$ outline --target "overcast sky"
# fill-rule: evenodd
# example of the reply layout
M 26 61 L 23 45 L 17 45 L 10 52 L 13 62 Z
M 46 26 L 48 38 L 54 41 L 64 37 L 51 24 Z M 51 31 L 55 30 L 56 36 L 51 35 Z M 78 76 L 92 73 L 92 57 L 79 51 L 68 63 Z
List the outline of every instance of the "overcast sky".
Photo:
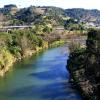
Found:
M 40 6 L 54 6 L 64 8 L 79 8 L 94 9 L 99 9 L 100 11 L 100 0 L 0 0 L 0 7 L 2 7 L 7 4 L 15 4 L 19 7 L 27 7 L 31 5 Z

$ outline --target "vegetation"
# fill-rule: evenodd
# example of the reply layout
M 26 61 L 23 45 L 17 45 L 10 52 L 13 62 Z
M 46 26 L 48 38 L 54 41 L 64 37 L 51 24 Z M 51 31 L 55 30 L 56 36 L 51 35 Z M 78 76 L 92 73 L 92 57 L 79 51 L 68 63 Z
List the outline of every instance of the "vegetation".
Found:
M 79 20 L 77 21 L 90 22 L 99 23 L 100 21 L 100 11 L 95 9 L 91 10 L 83 9 L 77 8 L 75 9 L 66 9 L 65 12 L 67 15 L 68 16 L 72 18 Z
M 5 72 L 9 70 L 9 67 L 7 66 L 11 66 L 15 61 L 24 58 L 22 57 L 26 57 L 33 54 L 34 53 L 38 52 L 39 50 L 48 48 L 49 45 L 50 47 L 52 43 L 54 47 L 54 45 L 53 42 L 58 41 L 60 41 L 60 36 L 58 40 L 57 36 L 58 38 L 58 34 L 52 33 L 52 24 L 45 22 L 44 23 L 40 23 L 36 24 L 31 28 L 27 29 L 17 29 L 11 30 L 8 32 L 0 32 L 0 77 L 1 75 L 3 76 Z M 57 44 L 56 42 L 55 46 Z
M 56 41 L 51 44 L 50 43 L 50 47 L 56 47 L 60 45 L 62 45 L 66 42 L 63 40 L 58 40 L 60 41 Z
M 65 29 L 72 31 L 75 30 L 84 30 L 84 28 L 83 23 L 79 23 L 77 20 L 71 19 L 67 19 L 69 20 L 66 20 L 64 25 Z
M 73 77 L 74 82 L 76 85 L 81 91 L 83 95 L 86 100 L 88 99 L 89 100 L 99 100 L 100 98 L 99 94 L 100 90 L 99 91 L 100 85 L 99 87 L 100 81 L 100 67 L 99 69 L 100 63 L 99 64 L 100 60 L 100 43 L 99 45 L 100 37 L 100 29 L 89 29 L 88 33 L 88 37 L 86 43 L 86 49 L 82 49 L 80 53 L 80 50 L 76 48 L 73 52 L 71 52 L 69 57 L 68 64 L 68 70 L 70 71 L 71 75 L 72 79 Z
M 3 14 L 6 18 L 6 24 L 9 25 L 34 25 L 32 24 L 37 23 L 43 21 L 44 16 L 45 17 L 50 20 L 56 25 L 64 25 L 65 21 L 70 18 L 73 19 L 77 20 L 80 25 L 75 24 L 75 23 L 71 25 L 69 25 L 70 28 L 70 26 L 75 28 L 80 27 L 80 29 L 82 25 L 80 24 L 85 23 L 83 24 L 87 23 L 91 23 L 89 24 L 93 23 L 97 25 L 100 24 L 99 21 L 100 23 L 100 11 L 95 9 L 91 10 L 77 8 L 75 9 L 64 9 L 66 10 L 56 7 L 51 7 L 53 6 L 49 7 L 47 6 L 39 7 L 31 6 L 27 8 L 24 8 L 20 9 L 16 7 L 18 6 L 10 4 L 12 5 L 5 5 L 4 8 L 0 8 L 0 14 Z M 67 23 L 69 23 L 68 21 Z M 71 22 L 72 24 L 72 21 Z M 80 23 L 81 22 L 83 23 Z
M 19 10 L 16 5 L 12 5 L 12 4 L 10 5 L 5 5 L 4 8 L 0 8 L 0 14 L 1 14 L 5 15 L 8 22 L 6 23 L 9 25 L 31 25 L 41 22 L 43 22 L 43 18 L 45 17 L 49 20 L 50 20 L 56 25 L 63 25 L 64 23 L 64 19 L 62 19 L 66 17 L 63 9 L 55 7 L 39 7 L 31 6 L 27 8 L 23 8 Z
M 16 5 L 11 5 L 13 4 L 4 6 L 4 8 L 0 8 L 0 49 L 1 47 L 3 51 L 0 51 L 1 57 L 6 54 L 3 53 L 6 53 L 11 59 L 14 58 L 13 60 L 14 60 L 13 62 L 24 57 L 29 56 L 27 55 L 32 55 L 33 53 L 45 48 L 48 48 L 48 46 L 52 46 L 56 45 L 57 47 L 60 43 L 61 44 L 65 42 L 61 39 L 64 38 L 69 34 L 72 35 L 77 33 L 77 36 L 79 33 L 79 35 L 85 30 L 84 27 L 84 23 L 79 21 L 77 17 L 75 20 L 75 17 L 69 16 L 68 12 L 66 10 L 56 7 L 48 7 L 42 6 L 44 7 L 39 7 L 31 6 L 27 8 L 23 8 L 19 9 Z M 4 32 L 7 30 L 2 29 L 3 26 L 3 28 L 6 26 L 31 26 L 30 28 L 18 29 L 14 29 L 8 30 L 8 32 Z M 3 58 L 0 58 L 3 60 L 1 61 L 0 59 L 0 66 L 4 66 L 4 63 Z M 61 30 L 58 29 L 62 27 L 62 30 L 60 29 Z M 7 59 L 8 61 L 10 60 L 8 59 Z

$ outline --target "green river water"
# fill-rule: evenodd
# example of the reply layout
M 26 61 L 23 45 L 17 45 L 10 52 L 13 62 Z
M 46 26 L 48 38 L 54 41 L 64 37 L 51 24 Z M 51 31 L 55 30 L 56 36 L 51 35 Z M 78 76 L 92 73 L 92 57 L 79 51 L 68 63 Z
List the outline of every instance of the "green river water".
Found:
M 68 56 L 69 54 L 67 50 L 67 46 L 63 46 L 61 47 L 53 48 L 45 51 L 41 53 L 35 55 L 30 58 L 25 59 L 22 61 L 18 62 L 15 64 L 14 65 L 6 75 L 4 78 L 0 78 L 0 100 L 82 100 L 82 99 L 80 95 L 71 85 L 68 81 L 69 79 L 69 74 L 67 70 L 66 71 L 66 67 Z

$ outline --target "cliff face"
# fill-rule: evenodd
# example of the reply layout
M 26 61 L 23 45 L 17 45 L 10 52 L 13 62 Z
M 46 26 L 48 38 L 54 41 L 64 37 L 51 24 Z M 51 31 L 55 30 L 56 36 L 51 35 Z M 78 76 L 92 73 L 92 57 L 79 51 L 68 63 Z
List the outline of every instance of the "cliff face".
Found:
M 99 94 L 100 90 L 99 91 L 100 87 L 100 30 L 91 29 L 88 33 L 88 38 L 86 42 L 86 49 L 82 50 L 76 50 L 70 53 L 69 59 L 68 62 L 68 69 L 70 73 L 71 77 L 73 80 L 73 81 L 76 85 L 81 91 L 82 94 L 85 99 L 86 100 L 100 100 L 100 98 Z

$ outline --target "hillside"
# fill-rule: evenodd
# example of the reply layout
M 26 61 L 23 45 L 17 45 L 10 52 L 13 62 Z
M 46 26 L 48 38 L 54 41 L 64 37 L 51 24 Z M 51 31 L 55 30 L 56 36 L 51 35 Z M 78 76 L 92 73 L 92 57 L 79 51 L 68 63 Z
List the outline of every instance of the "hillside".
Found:
M 70 17 L 78 20 L 82 22 L 92 22 L 96 24 L 100 24 L 100 11 L 96 9 L 89 10 L 85 9 L 78 8 L 74 8 L 72 9 L 66 9 L 65 11 L 66 15 Z
M 81 22 L 85 24 L 86 27 L 91 27 L 89 26 L 96 27 L 100 27 L 100 11 L 95 9 L 90 10 L 86 9 L 78 8 L 68 9 L 64 9 L 56 7 L 48 6 L 41 6 L 43 7 L 37 6 L 38 7 L 34 6 L 31 6 L 26 8 L 22 8 L 20 9 L 15 5 L 9 4 L 11 5 L 6 5 L 2 8 L 0 8 L 0 17 L 2 14 L 5 18 L 6 16 L 6 21 L 3 22 L 6 22 L 2 25 L 22 25 L 26 24 L 30 25 L 41 22 L 42 20 L 43 22 L 43 18 L 48 18 L 46 19 L 51 20 L 51 22 L 55 25 L 64 25 L 65 21 L 69 19 L 70 18 L 76 20 L 78 20 L 79 24 Z
M 27 8 L 22 8 L 20 9 L 16 7 L 18 6 L 14 5 L 7 5 L 5 6 L 3 7 L 5 8 L 0 8 L 0 16 L 2 13 L 5 17 L 6 15 L 6 20 L 8 21 L 8 25 L 19 25 L 28 24 L 28 25 L 41 22 L 42 20 L 43 22 L 43 18 L 47 18 L 48 20 L 52 20 L 52 22 L 56 25 L 62 25 L 64 24 L 63 20 L 64 22 L 63 18 L 66 17 L 63 9 L 55 7 L 39 7 L 31 6 Z

